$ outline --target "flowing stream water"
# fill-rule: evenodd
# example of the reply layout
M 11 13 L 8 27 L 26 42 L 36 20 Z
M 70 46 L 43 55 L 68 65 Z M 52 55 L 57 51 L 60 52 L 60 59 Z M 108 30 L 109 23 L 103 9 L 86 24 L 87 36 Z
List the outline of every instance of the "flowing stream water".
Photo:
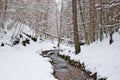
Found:
M 88 75 L 82 70 L 80 70 L 80 69 L 69 64 L 68 61 L 66 61 L 60 57 L 57 53 L 57 51 L 51 51 L 53 52 L 49 51 L 43 51 L 42 54 L 42 56 L 51 58 L 52 59 L 51 63 L 54 67 L 54 73 L 53 73 L 55 77 L 59 80 L 96 80 L 94 79 Z

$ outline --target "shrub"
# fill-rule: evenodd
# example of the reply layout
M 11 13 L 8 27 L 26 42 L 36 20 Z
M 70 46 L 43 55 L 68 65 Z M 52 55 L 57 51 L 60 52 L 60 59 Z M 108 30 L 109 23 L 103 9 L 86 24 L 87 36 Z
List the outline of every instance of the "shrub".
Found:
M 1 46 L 5 46 L 3 42 L 1 45 Z
M 35 42 L 37 41 L 37 38 L 33 37 L 30 38 Z
M 24 37 L 20 34 L 20 36 L 19 34 L 20 38 Z
M 24 41 L 28 44 L 30 44 L 30 40 L 28 39 L 27 39 Z
M 20 40 L 19 39 L 15 39 L 17 40 L 13 41 L 13 45 L 16 45 L 20 43 Z
M 22 41 L 23 46 L 26 46 L 26 42 L 24 41 Z
M 23 46 L 26 46 L 26 44 L 30 44 L 30 40 L 26 38 L 27 39 L 22 41 Z

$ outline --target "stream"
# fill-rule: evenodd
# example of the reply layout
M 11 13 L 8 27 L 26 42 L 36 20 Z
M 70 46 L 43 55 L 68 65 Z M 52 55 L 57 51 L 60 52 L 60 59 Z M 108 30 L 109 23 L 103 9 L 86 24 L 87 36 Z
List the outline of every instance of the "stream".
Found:
M 59 80 L 96 80 L 94 79 L 88 75 L 82 70 L 80 70 L 80 69 L 69 64 L 68 61 L 66 61 L 63 59 L 58 55 L 58 51 L 53 51 L 55 50 L 51 51 L 53 50 L 49 51 L 42 51 L 42 56 L 46 57 L 51 58 L 52 62 L 51 60 L 51 63 L 54 67 L 54 73 L 53 74 L 55 77 L 56 78 Z

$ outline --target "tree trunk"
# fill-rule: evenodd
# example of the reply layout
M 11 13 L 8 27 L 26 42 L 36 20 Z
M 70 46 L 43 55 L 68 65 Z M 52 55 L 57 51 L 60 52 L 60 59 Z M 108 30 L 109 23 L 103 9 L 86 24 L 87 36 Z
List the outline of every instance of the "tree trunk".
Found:
M 103 6 L 101 5 L 103 5 L 101 0 L 100 1 L 100 12 L 99 19 L 100 23 L 99 21 L 100 25 L 99 28 L 100 26 L 99 30 L 100 32 L 99 31 L 100 35 L 99 33 L 100 37 L 100 41 L 104 40 L 103 39 Z
M 88 43 L 88 36 L 87 35 L 85 23 L 83 13 L 81 5 L 81 0 L 78 0 L 80 13 L 81 18 L 84 31 L 84 34 L 86 43 Z
M 73 21 L 73 25 L 74 35 L 74 40 L 75 48 L 75 52 L 76 54 L 80 53 L 81 50 L 80 45 L 78 33 L 77 19 L 77 7 L 76 0 L 72 0 L 72 10 L 73 16 L 72 17 Z
M 4 7 L 3 16 L 2 27 L 4 30 L 4 25 L 6 17 L 7 4 L 7 0 L 5 0 L 4 3 Z
M 113 32 L 111 30 L 110 35 L 109 44 L 112 44 L 113 43 L 113 39 L 112 35 L 113 37 Z
M 61 36 L 61 31 L 63 24 L 62 26 L 63 22 L 62 23 L 63 15 L 63 0 L 61 2 L 61 7 L 60 20 L 60 25 L 58 29 L 58 46 L 57 44 L 58 48 L 60 48 Z
M 96 13 L 95 4 L 95 0 L 90 0 L 90 26 L 91 38 L 91 43 L 94 42 L 95 42 L 95 34 L 96 22 Z

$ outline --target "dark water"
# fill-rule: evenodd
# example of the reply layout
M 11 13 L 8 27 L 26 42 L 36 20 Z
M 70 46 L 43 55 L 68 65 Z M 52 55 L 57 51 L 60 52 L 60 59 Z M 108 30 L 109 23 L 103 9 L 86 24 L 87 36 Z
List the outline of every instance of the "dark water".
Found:
M 51 63 L 54 67 L 54 76 L 59 80 L 96 80 L 92 78 L 83 71 L 79 69 L 78 68 L 71 65 L 66 61 L 60 57 L 58 55 L 56 50 L 56 52 L 54 51 L 55 52 L 51 51 L 52 54 L 46 54 L 51 52 L 47 51 L 44 51 L 42 55 L 42 56 L 51 58 L 52 59 Z

